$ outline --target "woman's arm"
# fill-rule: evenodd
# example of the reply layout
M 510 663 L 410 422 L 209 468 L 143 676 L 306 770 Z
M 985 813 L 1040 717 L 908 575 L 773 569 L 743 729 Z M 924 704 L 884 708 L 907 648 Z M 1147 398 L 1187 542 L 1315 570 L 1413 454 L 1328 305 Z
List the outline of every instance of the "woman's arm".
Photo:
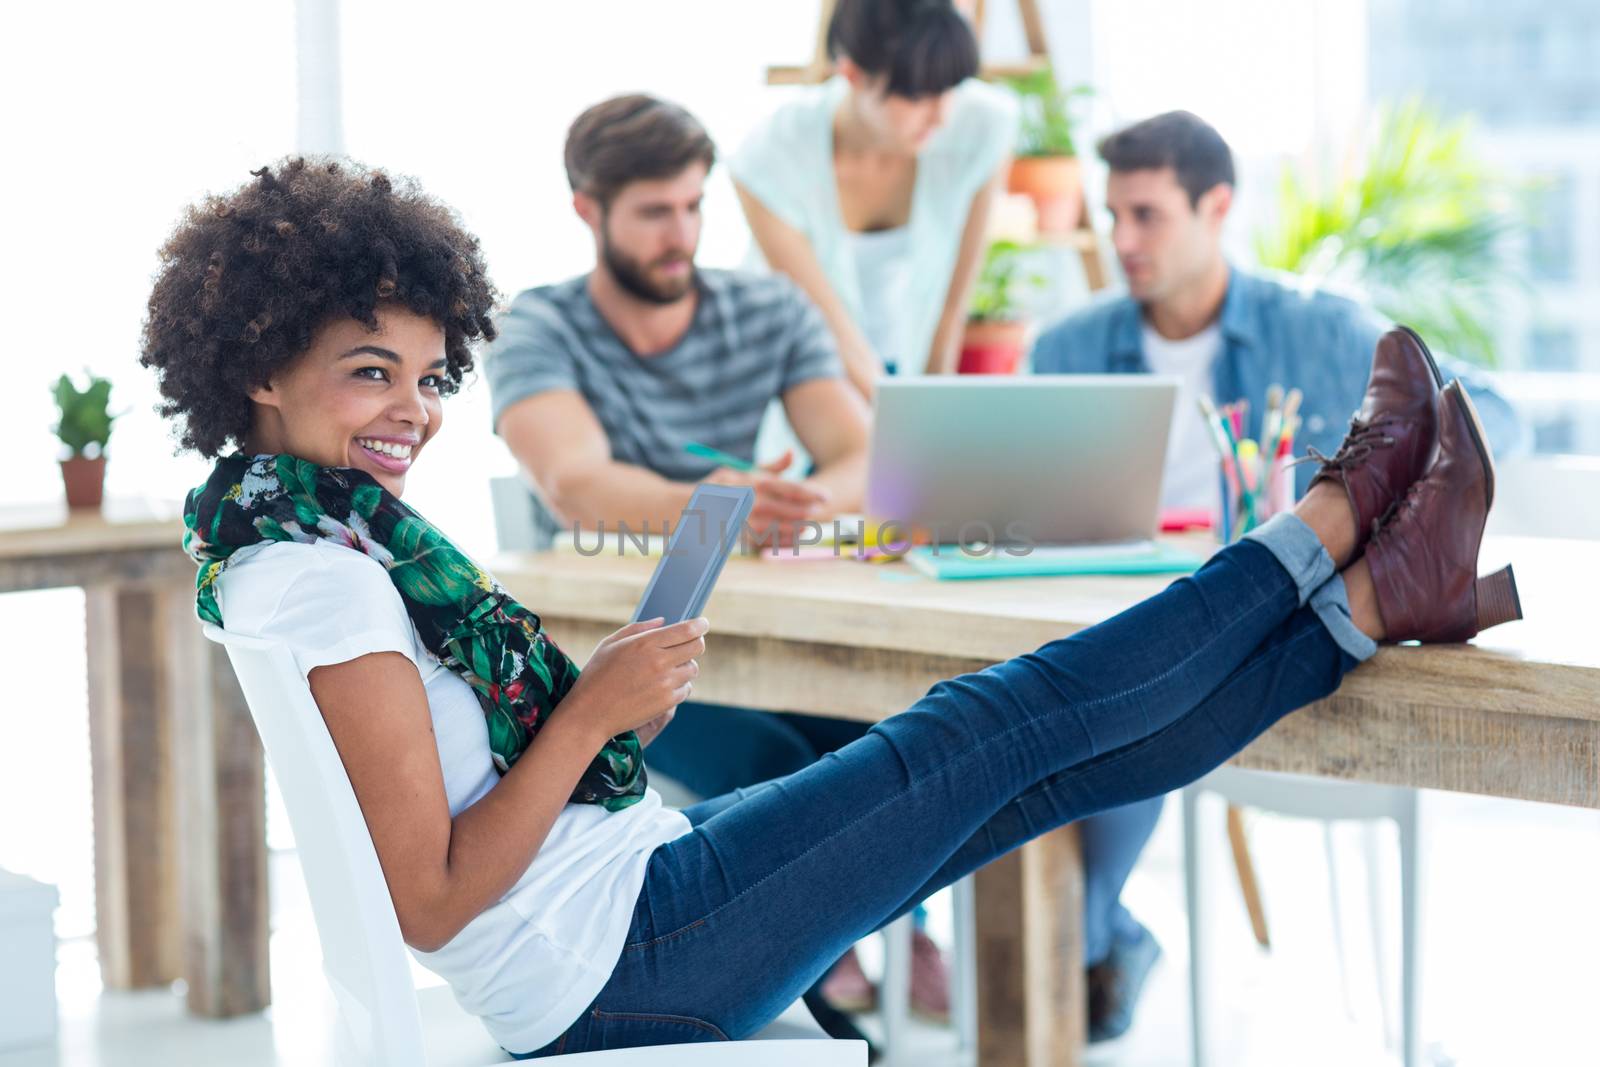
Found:
M 1004 186 L 1010 163 L 1007 157 L 992 177 L 973 198 L 963 230 L 955 266 L 939 321 L 933 337 L 925 372 L 929 374 L 951 374 L 957 371 L 961 339 L 968 316 L 968 310 L 988 238 L 988 222 L 994 200 Z
M 603 640 L 583 673 L 523 755 L 484 797 L 451 818 L 425 689 L 412 662 L 397 652 L 375 653 L 310 671 L 309 684 L 349 777 L 380 860 L 404 940 L 421 951 L 436 951 L 509 891 L 530 865 L 587 766 L 608 738 L 652 721 L 688 697 L 704 646 L 705 622 L 695 619 L 663 628 L 656 622 L 632 624 Z
M 604 741 L 590 736 L 582 715 L 555 716 L 501 782 L 478 802 L 451 819 L 425 692 L 416 668 L 401 653 L 383 652 L 312 670 L 309 681 L 359 802 L 381 864 L 405 942 L 422 951 L 435 951 L 513 886 L 536 854 L 583 772 Z
M 736 181 L 734 185 L 753 235 L 767 262 L 772 268 L 789 276 L 813 301 L 821 311 L 832 333 L 849 381 L 865 399 L 871 400 L 880 371 L 880 362 L 859 326 L 852 318 L 822 269 L 808 239 L 798 230 L 781 219 Z

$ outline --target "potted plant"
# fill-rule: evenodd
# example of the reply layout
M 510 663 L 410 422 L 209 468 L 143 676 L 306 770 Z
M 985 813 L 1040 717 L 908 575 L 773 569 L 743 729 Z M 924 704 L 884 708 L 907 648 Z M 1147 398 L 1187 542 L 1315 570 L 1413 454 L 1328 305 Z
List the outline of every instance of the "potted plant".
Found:
M 68 505 L 72 508 L 98 508 L 102 502 L 107 443 L 115 416 L 108 411 L 111 382 L 88 373 L 88 386 L 80 392 L 64 373 L 54 385 L 54 399 L 61 414 L 55 432 L 69 453 L 60 461 Z
M 1024 273 L 1026 247 L 1013 240 L 996 240 L 989 245 L 976 284 L 962 341 L 958 374 L 1010 374 L 1015 372 L 1024 351 L 1026 327 L 1020 298 L 1025 289 L 1039 289 L 1046 279 L 1037 273 Z
M 1365 144 L 1333 175 L 1286 166 L 1280 185 L 1272 224 L 1256 234 L 1255 251 L 1262 267 L 1304 275 L 1318 284 L 1346 285 L 1363 292 L 1378 312 L 1418 329 L 1432 344 L 1458 358 L 1489 366 L 1495 365 L 1496 340 L 1506 299 L 1523 287 L 1515 240 L 1527 222 L 1516 204 L 1517 184 L 1497 170 L 1474 142 L 1468 120 L 1446 118 L 1416 99 L 1382 105 L 1376 112 Z
M 1028 195 L 1035 204 L 1040 234 L 1063 235 L 1079 228 L 1083 200 L 1081 167 L 1077 155 L 1071 111 L 1072 100 L 1092 92 L 1086 85 L 1064 91 L 1059 87 L 1052 68 L 1047 65 L 1035 71 L 1006 79 L 1021 103 L 1021 119 L 1017 147 L 1008 177 L 1008 191 Z

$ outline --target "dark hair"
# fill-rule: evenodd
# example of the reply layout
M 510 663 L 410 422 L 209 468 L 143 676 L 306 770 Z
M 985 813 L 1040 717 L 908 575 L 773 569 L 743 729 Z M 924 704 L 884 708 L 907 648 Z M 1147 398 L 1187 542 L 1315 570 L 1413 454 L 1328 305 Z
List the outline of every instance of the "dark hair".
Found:
M 569 128 L 563 157 L 571 189 L 596 197 L 606 207 L 621 188 L 632 181 L 673 177 L 695 162 L 703 162 L 708 169 L 715 163 L 715 147 L 703 126 L 685 108 L 641 93 L 611 98 L 584 111 Z
M 888 74 L 887 94 L 913 99 L 941 94 L 979 72 L 978 44 L 969 24 L 948 0 L 838 0 L 827 30 L 827 46 L 830 57 L 847 56 L 864 71 L 873 75 Z
M 1202 195 L 1219 184 L 1236 185 L 1233 158 L 1228 145 L 1214 128 L 1192 113 L 1185 111 L 1172 111 L 1147 119 L 1107 136 L 1098 144 L 1098 153 L 1114 172 L 1172 168 L 1194 207 Z
M 253 405 L 247 394 L 310 347 L 314 331 L 333 317 L 348 316 L 376 330 L 378 306 L 398 306 L 435 321 L 445 330 L 447 392 L 453 392 L 473 364 L 470 342 L 496 337 L 490 316 L 497 294 L 488 278 L 480 246 L 448 207 L 422 193 L 414 184 L 347 161 L 294 157 L 252 172 L 253 179 L 227 195 L 213 195 L 188 209 L 163 247 L 143 331 L 140 364 L 156 369 L 164 416 L 181 418 L 180 447 L 216 457 L 230 441 L 241 446 L 251 427 Z

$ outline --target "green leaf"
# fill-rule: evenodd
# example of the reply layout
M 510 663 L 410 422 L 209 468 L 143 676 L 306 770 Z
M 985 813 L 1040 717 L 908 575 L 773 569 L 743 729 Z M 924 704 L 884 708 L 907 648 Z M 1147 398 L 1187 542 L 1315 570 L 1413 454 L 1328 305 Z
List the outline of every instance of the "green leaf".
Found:
M 468 596 L 477 585 L 481 573 L 470 559 L 458 550 L 436 529 L 420 518 L 408 516 L 398 521 L 387 545 L 398 561 L 390 570 L 395 582 L 425 604 L 448 604 L 457 602 Z
M 1306 275 L 1319 283 L 1331 279 L 1356 283 L 1380 312 L 1417 329 L 1439 351 L 1492 367 L 1496 361 L 1493 327 L 1506 295 L 1525 286 L 1513 239 L 1527 226 L 1526 212 L 1515 204 L 1518 187 L 1477 154 L 1467 120 L 1443 118 L 1416 98 L 1379 108 L 1365 150 L 1343 171 L 1332 176 L 1286 169 L 1280 179 L 1273 224 L 1255 235 L 1255 252 L 1262 266 Z
M 969 319 L 988 321 L 1014 321 L 1022 316 L 1022 299 L 1024 291 L 1038 291 L 1048 284 L 1048 277 L 1036 272 L 1020 273 L 1026 255 L 1031 249 L 1012 240 L 1002 239 L 991 242 L 986 250 L 985 255 L 969 306 Z
M 550 670 L 543 659 L 541 654 L 544 650 L 538 645 L 531 649 L 527 658 L 527 667 L 539 680 L 543 688 L 549 692 L 555 692 Z
M 380 486 L 370 483 L 366 483 L 357 487 L 352 494 L 352 506 L 355 512 L 370 523 L 382 498 L 382 490 Z
M 1059 86 L 1052 66 L 1046 65 L 1036 71 L 1001 79 L 1019 97 L 1020 121 L 1015 155 L 1022 157 L 1069 157 L 1077 155 L 1072 105 L 1075 100 L 1092 95 L 1093 90 L 1084 84 L 1064 91 Z
M 507 713 L 497 710 L 487 716 L 487 721 L 490 747 L 492 752 L 508 756 L 522 748 L 524 728 Z
M 52 395 L 61 416 L 56 429 L 57 436 L 74 454 L 81 455 L 95 448 L 103 451 L 108 443 L 114 417 L 108 410 L 111 385 L 110 381 L 89 373 L 87 387 L 80 393 L 66 374 L 61 375 L 52 387 Z
M 401 591 L 421 603 L 434 606 L 451 605 L 470 594 L 473 587 L 471 578 L 454 569 L 436 567 L 423 560 L 403 560 L 395 563 L 389 571 L 392 580 Z

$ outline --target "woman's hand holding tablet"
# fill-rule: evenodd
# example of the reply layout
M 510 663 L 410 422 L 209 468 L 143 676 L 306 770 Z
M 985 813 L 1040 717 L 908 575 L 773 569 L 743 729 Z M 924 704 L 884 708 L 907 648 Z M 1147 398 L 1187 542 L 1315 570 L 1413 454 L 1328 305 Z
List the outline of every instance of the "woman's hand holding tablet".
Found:
M 646 744 L 664 728 L 676 706 L 688 698 L 698 671 L 697 657 L 704 653 L 708 620 L 698 617 L 747 519 L 755 494 L 750 488 L 701 485 L 696 489 L 678 521 L 634 615 L 634 621 L 601 641 L 563 704 L 576 700 L 585 707 L 584 718 L 602 740 L 630 730 L 639 730 L 641 742 Z
M 704 653 L 709 622 L 698 617 L 667 625 L 656 619 L 630 623 L 601 641 L 561 705 L 579 704 L 583 723 L 602 744 L 605 739 L 648 726 L 651 738 L 666 724 L 657 722 L 688 698 L 695 677 L 699 674 L 697 658 Z
M 663 554 L 634 614 L 634 622 L 661 616 L 669 624 L 699 615 L 728 557 L 739 538 L 756 498 L 752 488 L 699 484 L 674 527 Z

